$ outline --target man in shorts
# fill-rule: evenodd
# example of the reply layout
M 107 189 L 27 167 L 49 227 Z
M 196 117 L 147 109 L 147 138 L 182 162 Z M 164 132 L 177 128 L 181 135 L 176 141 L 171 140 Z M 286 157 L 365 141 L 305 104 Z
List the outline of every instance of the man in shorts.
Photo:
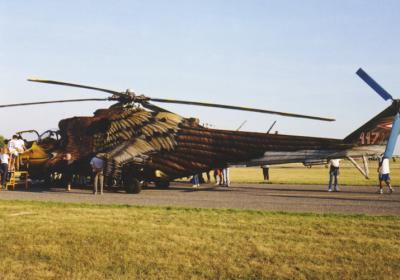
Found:
M 382 157 L 379 162 L 378 173 L 379 171 L 379 193 L 382 194 L 383 194 L 383 183 L 384 181 L 389 189 L 389 193 L 393 193 L 393 189 L 390 182 L 390 174 L 389 163 L 389 159 L 387 158 Z
M 261 166 L 263 173 L 263 177 L 265 181 L 268 181 L 269 179 L 269 167 L 271 166 L 267 165 L 263 165 Z

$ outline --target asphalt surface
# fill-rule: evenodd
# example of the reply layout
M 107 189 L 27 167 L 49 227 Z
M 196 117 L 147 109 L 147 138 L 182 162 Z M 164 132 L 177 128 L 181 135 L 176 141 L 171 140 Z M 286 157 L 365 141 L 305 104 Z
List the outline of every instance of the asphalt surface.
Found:
M 205 208 L 232 208 L 276 211 L 299 212 L 328 213 L 363 214 L 376 215 L 400 215 L 400 189 L 396 188 L 394 194 L 388 194 L 386 189 L 383 195 L 378 194 L 376 187 L 348 186 L 341 187 L 340 192 L 327 192 L 326 186 L 302 185 L 242 184 L 234 184 L 228 188 L 224 187 L 217 187 L 205 184 L 195 190 L 189 185 L 180 183 L 173 183 L 169 189 L 158 189 L 150 187 L 145 189 L 139 194 L 128 194 L 122 191 L 118 192 L 109 191 L 101 195 L 93 195 L 90 188 L 73 188 L 71 192 L 67 192 L 62 188 L 52 188 L 32 186 L 28 191 L 20 187 L 9 191 L 0 190 L 0 199 L 9 200 L 24 200 L 47 201 L 106 204 L 149 205 L 158 206 L 175 206 Z

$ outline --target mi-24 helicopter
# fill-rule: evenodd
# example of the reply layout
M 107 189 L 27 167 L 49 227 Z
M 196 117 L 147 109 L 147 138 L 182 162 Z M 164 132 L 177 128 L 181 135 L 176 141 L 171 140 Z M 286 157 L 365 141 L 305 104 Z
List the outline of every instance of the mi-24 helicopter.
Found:
M 392 99 L 392 104 L 365 124 L 343 139 L 335 139 L 212 129 L 200 125 L 197 119 L 183 117 L 158 106 L 153 103 L 169 103 L 202 106 L 274 114 L 283 116 L 325 121 L 333 121 L 335 119 L 219 104 L 157 98 L 138 95 L 129 90 L 122 92 L 95 87 L 51 80 L 31 79 L 28 81 L 74 87 L 104 92 L 111 95 L 105 98 L 74 99 L 0 105 L 0 108 L 20 106 L 75 102 L 110 101 L 115 103 L 110 108 L 97 110 L 93 116 L 68 118 L 59 121 L 59 131 L 47 133 L 48 137 L 39 137 L 39 140 L 28 143 L 29 149 L 25 154 L 29 160 L 28 170 L 31 178 L 46 179 L 54 172 L 63 172 L 63 156 L 68 153 L 72 155 L 72 167 L 74 174 L 90 175 L 89 160 L 95 155 L 101 153 L 107 160 L 105 173 L 108 178 L 113 178 L 122 184 L 129 193 L 139 193 L 143 182 L 155 182 L 156 186 L 167 187 L 171 180 L 214 169 L 244 163 L 249 166 L 300 162 L 306 164 L 321 163 L 334 158 L 346 158 L 374 156 L 384 153 L 384 157 L 391 157 L 400 128 L 399 113 L 400 101 L 396 100 L 360 68 L 356 73 L 385 100 Z M 353 160 L 356 167 L 367 177 L 369 169 L 364 159 L 364 170 Z

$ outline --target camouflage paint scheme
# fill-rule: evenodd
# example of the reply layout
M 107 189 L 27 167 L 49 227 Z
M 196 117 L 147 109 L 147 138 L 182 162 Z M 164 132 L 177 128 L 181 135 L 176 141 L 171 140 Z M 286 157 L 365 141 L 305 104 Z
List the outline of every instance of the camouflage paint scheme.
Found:
M 399 109 L 399 102 L 394 102 L 390 106 L 344 139 L 335 139 L 262 133 L 210 129 L 202 126 L 194 118 L 185 118 L 167 111 L 151 111 L 135 106 L 114 105 L 107 109 L 97 110 L 92 117 L 74 117 L 60 121 L 59 126 L 61 139 L 55 143 L 45 145 L 39 142 L 45 153 L 53 156 L 45 162 L 40 162 L 41 170 L 54 171 L 63 171 L 62 158 L 67 152 L 72 154 L 74 172 L 78 174 L 90 174 L 89 161 L 95 154 L 102 153 L 107 159 L 106 174 L 111 177 L 132 176 L 139 180 L 152 181 L 157 180 L 156 173 L 161 174 L 164 181 L 234 164 L 255 165 L 321 161 L 349 156 L 379 155 L 383 153 L 390 131 L 392 122 Z

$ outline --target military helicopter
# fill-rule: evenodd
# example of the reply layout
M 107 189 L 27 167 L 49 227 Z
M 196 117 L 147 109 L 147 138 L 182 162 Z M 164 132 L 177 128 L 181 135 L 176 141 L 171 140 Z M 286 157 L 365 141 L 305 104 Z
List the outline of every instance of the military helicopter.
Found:
M 33 105 L 73 102 L 102 101 L 108 100 L 116 103 L 106 109 L 98 109 L 93 116 L 62 119 L 59 124 L 58 138 L 51 137 L 43 138 L 31 143 L 31 158 L 34 162 L 35 154 L 43 160 L 30 166 L 31 177 L 46 178 L 53 172 L 63 172 L 63 156 L 67 153 L 72 155 L 74 174 L 90 175 L 89 162 L 91 157 L 100 153 L 107 159 L 106 176 L 121 182 L 128 193 L 140 193 L 143 182 L 153 182 L 159 187 L 168 187 L 171 180 L 218 168 L 244 163 L 249 166 L 300 162 L 307 164 L 325 162 L 330 159 L 377 155 L 385 152 L 385 157 L 391 157 L 400 128 L 399 115 L 400 101 L 393 98 L 360 68 L 357 74 L 385 99 L 393 99 L 392 104 L 379 114 L 344 139 L 337 139 L 225 130 L 207 128 L 199 124 L 196 118 L 184 118 L 153 103 L 169 103 L 210 107 L 273 114 L 290 117 L 303 118 L 322 121 L 334 121 L 334 119 L 314 116 L 220 104 L 158 98 L 139 95 L 130 90 L 121 92 L 102 88 L 59 81 L 39 79 L 27 79 L 34 82 L 74 87 L 104 92 L 111 95 L 106 98 L 72 99 L 0 105 L 0 108 Z M 366 163 L 363 169 L 354 162 L 357 168 L 368 178 Z

